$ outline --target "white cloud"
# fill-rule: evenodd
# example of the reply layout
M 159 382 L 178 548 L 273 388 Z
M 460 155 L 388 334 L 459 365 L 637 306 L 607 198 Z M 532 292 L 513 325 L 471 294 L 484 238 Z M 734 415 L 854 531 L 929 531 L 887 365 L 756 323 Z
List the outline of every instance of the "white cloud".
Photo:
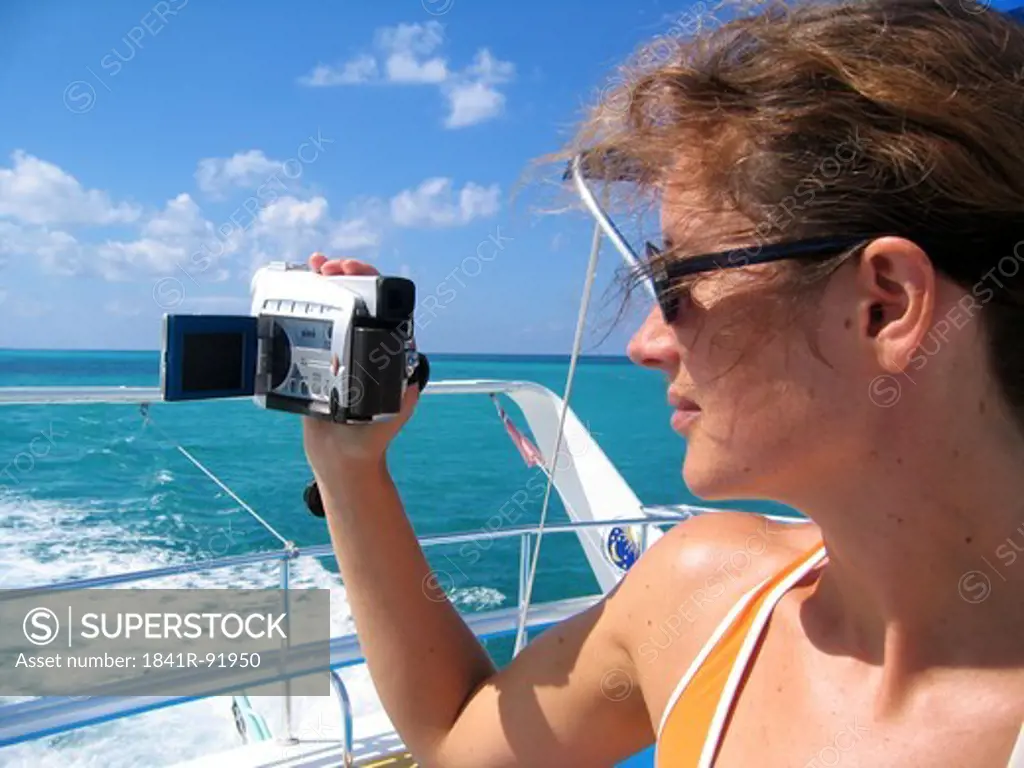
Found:
M 404 24 L 378 29 L 375 35 L 374 45 L 383 62 L 381 67 L 375 55 L 362 53 L 338 65 L 318 64 L 311 72 L 299 78 L 300 84 L 310 87 L 324 87 L 363 84 L 380 81 L 401 84 L 438 84 L 444 82 L 449 75 L 446 59 L 430 55 L 443 44 L 443 28 L 436 20 L 422 24 Z
M 406 52 L 418 56 L 425 56 L 430 54 L 443 44 L 444 36 L 444 27 L 439 21 L 429 21 L 425 23 L 404 23 L 391 27 L 379 28 L 375 34 L 375 41 L 378 48 L 390 52 Z
M 267 262 L 281 260 L 302 262 L 315 250 L 322 249 L 326 238 L 324 228 L 328 221 L 328 203 L 322 196 L 307 200 L 286 196 L 275 201 L 261 211 L 247 241 L 252 269 Z
M 105 279 L 115 281 L 128 279 L 136 272 L 145 272 L 163 274 L 173 273 L 179 266 L 186 266 L 189 254 L 186 248 L 150 238 L 143 238 L 133 241 L 109 241 L 95 246 L 92 262 L 92 267 Z
M 431 21 L 424 24 L 400 24 L 395 27 L 379 29 L 376 36 L 377 47 L 386 53 L 385 70 L 388 81 L 395 83 L 432 84 L 444 82 L 449 75 L 446 60 L 440 57 L 426 58 L 443 44 L 443 28 L 439 22 Z
M 464 186 L 459 195 L 459 207 L 462 219 L 467 222 L 475 218 L 485 218 L 493 215 L 499 210 L 500 190 L 497 184 L 484 187 L 471 182 Z
M 394 83 L 415 83 L 428 84 L 444 82 L 448 76 L 447 63 L 442 59 L 436 58 L 425 61 L 418 61 L 415 56 L 403 52 L 391 54 L 386 60 L 386 69 L 388 80 Z
M 489 217 L 498 211 L 500 191 L 496 184 L 485 187 L 472 182 L 465 184 L 456 197 L 451 179 L 439 177 L 426 180 L 415 189 L 404 191 L 392 198 L 390 208 L 393 222 L 399 226 L 408 227 L 448 227 L 466 224 L 476 218 Z
M 110 281 L 126 281 L 171 275 L 194 286 L 210 285 L 234 277 L 248 277 L 251 269 L 273 260 L 305 261 L 310 253 L 320 249 L 333 255 L 374 258 L 389 227 L 455 227 L 495 214 L 499 207 L 500 190 L 497 184 L 486 186 L 471 181 L 457 188 L 451 179 L 438 176 L 401 192 L 391 199 L 357 198 L 336 212 L 323 195 L 286 194 L 249 213 L 248 220 L 217 223 L 208 219 L 192 195 L 183 192 L 167 200 L 161 208 L 131 212 L 132 221 L 124 224 L 125 232 L 82 233 L 70 223 L 66 227 L 40 222 L 42 215 L 13 219 L 0 216 L 0 261 L 14 257 L 36 264 L 50 275 L 92 274 Z M 207 188 L 218 189 L 266 169 L 267 157 L 255 150 L 207 167 Z M 66 188 L 76 189 L 74 178 L 55 165 L 18 154 L 18 172 L 11 171 L 4 177 L 13 187 L 26 188 L 22 165 L 46 169 L 45 177 L 62 181 Z M 105 192 L 78 188 L 80 208 L 105 200 L 106 214 L 79 215 L 79 226 L 123 215 L 126 209 L 113 205 Z M 114 302 L 100 309 L 117 316 L 132 317 L 136 306 Z M 15 296 L 6 297 L 8 315 Z
M 378 247 L 382 234 L 383 218 L 375 212 L 383 206 L 378 202 L 364 201 L 349 218 L 333 219 L 328 202 L 322 195 L 306 199 L 288 195 L 278 198 L 258 211 L 255 217 L 228 231 L 206 220 L 193 200 L 186 194 L 180 194 L 144 223 L 139 239 L 126 242 L 107 242 L 92 249 L 91 268 L 107 280 L 124 280 L 140 273 L 157 274 L 177 274 L 182 281 L 190 280 L 197 285 L 227 280 L 229 273 L 220 266 L 228 256 L 242 257 L 244 273 L 270 261 L 303 261 L 315 250 L 334 249 L 363 252 Z
M 506 96 L 495 87 L 511 81 L 515 75 L 515 68 L 514 64 L 496 59 L 486 48 L 477 52 L 473 63 L 466 70 L 455 77 L 443 90 L 449 105 L 449 113 L 445 121 L 446 128 L 460 128 L 479 123 L 496 117 L 503 113 L 506 102 Z
M 15 295 L 13 296 L 8 296 L 4 302 L 0 303 L 7 314 L 26 319 L 36 319 L 44 316 L 50 313 L 53 309 L 52 304 L 32 297 L 27 297 Z
M 233 224 L 226 220 L 220 227 L 205 219 L 199 207 L 186 192 L 168 201 L 162 210 L 151 215 L 143 224 L 138 239 L 123 241 L 109 241 L 91 247 L 89 265 L 91 270 L 112 281 L 126 280 L 138 274 L 170 274 L 180 272 L 179 279 L 204 284 L 228 279 L 229 274 L 221 265 L 227 257 L 241 256 L 247 268 L 278 260 L 304 261 L 312 251 L 333 248 L 349 251 L 365 251 L 378 247 L 382 236 L 383 218 L 373 209 L 382 207 L 381 202 L 365 202 L 355 209 L 351 218 L 335 219 L 331 217 L 328 201 L 321 195 L 306 199 L 291 195 L 281 196 Z
M 368 218 L 362 217 L 342 221 L 336 224 L 332 229 L 329 236 L 328 244 L 331 249 L 343 253 L 379 247 L 382 232 Z
M 500 115 L 504 109 L 506 97 L 491 86 L 478 82 L 456 85 L 445 93 L 449 103 L 450 112 L 445 121 L 445 126 L 449 128 L 458 128 L 476 124 Z
M 377 200 L 365 200 L 352 207 L 350 216 L 338 220 L 331 217 L 328 202 L 322 196 L 303 201 L 291 196 L 281 198 L 262 211 L 247 243 L 252 269 L 271 261 L 283 260 L 304 262 L 310 254 L 318 250 L 332 252 L 336 255 L 347 255 L 361 251 L 366 258 L 378 247 L 382 236 L 384 221 L 380 211 L 383 205 Z
M 147 220 L 141 230 L 144 237 L 176 239 L 209 236 L 213 234 L 213 225 L 203 217 L 201 210 L 189 194 L 182 193 L 167 202 L 163 211 L 156 214 Z
M 103 307 L 106 313 L 121 317 L 134 317 L 139 315 L 143 312 L 140 307 L 118 300 L 108 301 Z
M 260 149 L 237 153 L 229 158 L 207 158 L 200 160 L 195 175 L 198 186 L 202 191 L 215 196 L 221 195 L 231 188 L 246 187 L 256 187 L 284 169 L 284 162 L 270 159 Z
M 446 127 L 454 129 L 476 124 L 503 114 L 507 99 L 498 87 L 512 81 L 515 76 L 515 64 L 496 59 L 486 47 L 478 50 L 472 63 L 463 70 L 451 69 L 446 58 L 436 53 L 444 44 L 444 28 L 438 21 L 404 24 L 379 29 L 375 34 L 374 45 L 377 55 L 363 53 L 337 66 L 319 65 L 298 80 L 301 84 L 312 87 L 365 84 L 377 82 L 437 86 L 447 103 L 448 113 L 444 121 Z
M 66 275 L 77 274 L 80 270 L 84 250 L 75 237 L 65 231 L 33 226 L 0 220 L 0 256 L 11 256 L 24 259 L 35 259 L 49 272 Z
M 327 216 L 328 204 L 325 198 L 318 196 L 309 200 L 301 200 L 292 196 L 285 196 L 276 200 L 262 209 L 259 214 L 256 229 L 264 232 L 273 230 L 316 225 L 325 220 Z
M 189 194 L 181 193 L 167 202 L 162 210 L 153 213 L 142 222 L 138 238 L 131 240 L 111 240 L 91 246 L 88 261 L 89 268 L 108 280 L 126 280 L 139 273 L 169 274 L 182 269 L 189 274 L 199 271 L 205 272 L 221 257 L 238 249 L 237 240 L 219 238 L 212 223 L 204 217 L 200 208 Z
M 366 83 L 375 80 L 379 74 L 377 63 L 373 56 L 363 54 L 337 67 L 319 64 L 309 73 L 299 78 L 300 84 L 310 87 L 326 87 Z
M 142 211 L 136 206 L 126 203 L 114 204 L 106 192 L 85 188 L 73 177 L 54 164 L 39 159 L 19 149 L 11 154 L 12 164 L 10 168 L 0 167 L 0 218 L 7 218 L 33 225 L 73 224 L 90 225 L 108 225 L 134 222 Z

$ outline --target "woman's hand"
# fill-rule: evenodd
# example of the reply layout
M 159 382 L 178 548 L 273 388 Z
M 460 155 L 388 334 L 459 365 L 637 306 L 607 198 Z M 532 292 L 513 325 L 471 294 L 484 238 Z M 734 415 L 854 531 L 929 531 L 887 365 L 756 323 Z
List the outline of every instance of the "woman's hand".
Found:
M 389 444 L 411 416 L 419 397 L 419 387 L 414 385 L 407 388 L 400 415 L 390 420 L 366 424 L 342 425 L 309 417 L 304 418 L 304 445 L 308 461 L 320 485 L 330 487 L 332 477 L 341 475 L 350 470 L 361 471 L 367 467 L 381 464 Z M 366 276 L 380 274 L 377 269 L 366 263 L 350 259 L 330 260 L 322 254 L 317 253 L 310 257 L 309 264 L 312 270 L 324 276 Z

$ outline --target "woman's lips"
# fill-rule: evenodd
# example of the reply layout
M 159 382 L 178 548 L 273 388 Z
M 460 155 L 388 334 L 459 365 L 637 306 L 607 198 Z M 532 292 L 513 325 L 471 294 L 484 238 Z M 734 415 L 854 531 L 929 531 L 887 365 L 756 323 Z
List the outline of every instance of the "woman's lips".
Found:
M 701 412 L 698 410 L 678 410 L 673 413 L 670 422 L 672 427 L 676 432 L 685 433 L 700 416 Z
M 670 421 L 672 428 L 676 431 L 684 434 L 701 415 L 701 408 L 694 402 L 686 398 L 669 396 L 670 404 L 675 408 Z

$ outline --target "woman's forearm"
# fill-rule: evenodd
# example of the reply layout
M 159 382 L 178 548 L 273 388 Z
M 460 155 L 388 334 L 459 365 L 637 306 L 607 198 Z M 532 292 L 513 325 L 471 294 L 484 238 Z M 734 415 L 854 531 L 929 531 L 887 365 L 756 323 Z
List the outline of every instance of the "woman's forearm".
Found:
M 446 736 L 470 694 L 495 671 L 485 651 L 433 578 L 383 458 L 357 466 L 344 467 L 330 477 L 318 477 L 332 541 L 368 667 L 386 710 L 406 744 L 418 755 L 428 756 Z

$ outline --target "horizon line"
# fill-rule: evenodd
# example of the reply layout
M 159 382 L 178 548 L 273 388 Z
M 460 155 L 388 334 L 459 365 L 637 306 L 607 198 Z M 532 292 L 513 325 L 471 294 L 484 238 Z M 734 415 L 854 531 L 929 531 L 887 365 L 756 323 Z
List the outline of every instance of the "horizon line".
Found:
M 163 351 L 159 349 L 90 348 L 23 347 L 0 347 L 0 352 L 40 352 L 53 353 L 58 352 L 74 354 L 101 353 L 159 354 Z M 423 354 L 432 355 L 455 356 L 492 356 L 515 357 L 571 357 L 571 353 L 562 353 L 548 352 L 542 353 L 508 352 L 445 351 L 435 351 Z M 629 359 L 626 354 L 581 353 L 580 358 L 600 358 Z

